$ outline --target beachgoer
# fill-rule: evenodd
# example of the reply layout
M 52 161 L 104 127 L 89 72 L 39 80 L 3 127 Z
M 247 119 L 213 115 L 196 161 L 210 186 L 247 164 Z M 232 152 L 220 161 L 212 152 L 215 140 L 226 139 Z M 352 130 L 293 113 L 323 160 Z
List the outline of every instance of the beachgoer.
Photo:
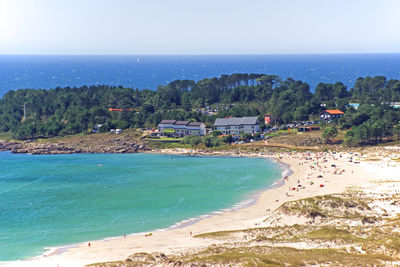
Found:
M 88 247 L 92 246 L 91 245 L 90 241 L 88 244 Z

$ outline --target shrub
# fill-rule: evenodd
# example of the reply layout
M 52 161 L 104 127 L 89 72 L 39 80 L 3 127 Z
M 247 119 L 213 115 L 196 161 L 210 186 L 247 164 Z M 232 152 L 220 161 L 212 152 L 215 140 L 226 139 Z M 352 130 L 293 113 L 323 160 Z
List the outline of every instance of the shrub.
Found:
M 213 136 L 216 137 L 223 134 L 222 133 L 222 132 L 218 130 L 213 130 L 212 133 Z
M 228 143 L 229 144 L 233 142 L 233 139 L 232 135 L 226 135 L 228 136 L 223 137 L 223 141 L 224 143 Z

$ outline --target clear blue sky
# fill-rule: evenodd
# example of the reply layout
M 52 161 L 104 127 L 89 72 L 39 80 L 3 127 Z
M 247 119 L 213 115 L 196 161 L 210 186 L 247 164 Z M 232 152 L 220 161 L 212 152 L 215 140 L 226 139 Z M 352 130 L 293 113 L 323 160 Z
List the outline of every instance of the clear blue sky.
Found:
M 0 0 L 0 54 L 186 54 L 275 54 L 298 53 L 383 53 L 400 52 L 400 0 L 196 0 Z

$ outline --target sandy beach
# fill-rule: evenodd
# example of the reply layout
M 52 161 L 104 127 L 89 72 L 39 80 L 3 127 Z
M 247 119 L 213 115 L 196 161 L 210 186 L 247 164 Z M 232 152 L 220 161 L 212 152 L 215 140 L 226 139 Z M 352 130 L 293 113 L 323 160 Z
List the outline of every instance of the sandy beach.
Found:
M 82 266 L 89 263 L 123 260 L 135 252 L 160 252 L 167 255 L 180 253 L 203 248 L 215 244 L 219 241 L 193 237 L 196 235 L 209 232 L 229 230 L 236 230 L 268 226 L 266 220 L 276 208 L 285 202 L 315 196 L 337 193 L 341 193 L 350 188 L 368 188 L 368 190 L 381 190 L 376 186 L 376 182 L 387 180 L 400 180 L 400 166 L 390 159 L 396 156 L 397 151 L 384 150 L 388 153 L 384 157 L 382 151 L 376 151 L 376 154 L 360 155 L 352 153 L 282 153 L 270 156 L 260 154 L 242 155 L 247 156 L 268 157 L 289 165 L 293 173 L 282 182 L 282 186 L 272 188 L 261 193 L 255 203 L 247 207 L 233 211 L 227 211 L 207 217 L 194 223 L 189 223 L 174 229 L 152 232 L 152 236 L 147 236 L 143 233 L 124 236 L 106 240 L 94 241 L 88 241 L 69 248 L 57 250 L 29 261 L 13 262 L 5 265 L 18 266 Z M 379 157 L 380 161 L 367 161 L 367 157 Z M 292 224 L 297 223 L 292 217 L 290 222 L 284 224 Z M 175 151 L 159 151 L 164 152 L 177 152 Z

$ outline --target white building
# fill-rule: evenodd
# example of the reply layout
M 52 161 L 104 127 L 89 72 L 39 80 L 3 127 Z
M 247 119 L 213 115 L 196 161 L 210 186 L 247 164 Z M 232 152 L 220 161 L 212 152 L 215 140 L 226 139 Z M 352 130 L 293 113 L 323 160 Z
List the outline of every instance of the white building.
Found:
M 204 123 L 200 122 L 179 121 L 173 120 L 162 120 L 158 126 L 158 128 L 160 133 L 169 134 L 178 136 L 195 135 L 205 135 L 206 133 L 206 128 Z
M 339 110 L 324 110 L 326 111 L 322 111 L 320 117 L 323 120 L 327 120 L 338 119 L 342 117 L 343 117 L 344 114 L 345 113 Z
M 239 135 L 244 133 L 248 133 L 252 134 L 260 131 L 259 123 L 257 117 L 245 117 L 237 118 L 234 117 L 230 118 L 217 118 L 214 124 L 214 130 L 218 130 L 222 132 L 224 134 Z

